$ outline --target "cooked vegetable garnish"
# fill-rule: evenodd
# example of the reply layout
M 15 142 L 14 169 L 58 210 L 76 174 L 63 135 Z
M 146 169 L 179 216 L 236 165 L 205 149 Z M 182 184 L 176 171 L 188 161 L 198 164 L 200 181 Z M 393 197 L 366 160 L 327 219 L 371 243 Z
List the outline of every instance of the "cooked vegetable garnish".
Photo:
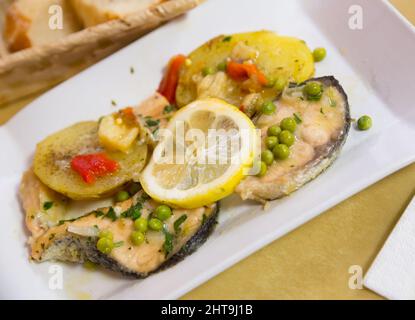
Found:
M 162 80 L 158 89 L 158 92 L 164 96 L 171 104 L 174 104 L 176 99 L 176 89 L 178 84 L 179 78 L 179 73 L 181 68 L 186 61 L 186 57 L 183 55 L 177 55 L 171 59 L 167 68 L 165 75 Z
M 155 211 L 155 214 L 157 218 L 163 221 L 169 219 L 172 213 L 172 212 L 171 208 L 166 205 L 161 205 L 157 207 Z
M 275 104 L 271 101 L 267 101 L 269 102 L 266 102 L 262 105 L 261 112 L 266 115 L 271 115 L 275 112 L 276 108 Z
M 372 126 L 372 120 L 369 116 L 365 115 L 359 118 L 357 123 L 358 125 L 358 129 L 364 131 L 370 129 Z
M 100 238 L 97 243 L 97 248 L 100 252 L 104 254 L 108 254 L 111 253 L 112 249 L 114 248 L 114 244 L 112 240 L 106 237 L 102 237 L 104 238 Z
M 292 132 L 291 132 L 287 130 L 283 130 L 279 135 L 278 137 L 281 144 L 284 144 L 288 146 L 289 147 L 293 145 L 295 141 L 295 137 Z
M 290 154 L 290 151 L 286 144 L 277 144 L 273 150 L 273 154 L 276 159 L 283 160 L 288 158 Z
M 274 160 L 274 156 L 272 152 L 269 150 L 264 150 L 261 155 L 261 159 L 265 164 L 270 165 L 272 164 Z
M 148 227 L 148 220 L 146 218 L 142 217 L 140 218 L 135 220 L 134 222 L 134 226 L 137 231 L 143 232 L 143 233 L 147 231 Z
M 269 127 L 267 132 L 268 136 L 274 136 L 278 137 L 282 130 L 281 129 L 278 125 L 274 125 L 270 127 Z
M 231 60 L 227 65 L 227 73 L 233 80 L 238 81 L 243 81 L 251 78 L 258 82 L 260 85 L 265 86 L 268 82 L 266 76 L 259 70 L 257 66 L 251 63 L 238 63 Z
M 99 238 L 107 238 L 111 240 L 113 240 L 113 235 L 111 231 L 107 230 L 102 230 L 99 234 Z
M 181 216 L 174 222 L 174 229 L 176 234 L 180 232 L 180 228 L 183 223 L 184 223 L 187 218 L 187 215 L 185 214 Z
M 267 171 L 267 166 L 265 162 L 261 161 L 260 164 L 260 172 L 258 174 L 259 177 L 261 177 L 265 175 Z
M 79 174 L 86 183 L 91 184 L 95 182 L 97 178 L 116 172 L 118 170 L 119 166 L 117 162 L 110 159 L 108 157 L 105 153 L 98 153 L 94 154 L 78 155 L 71 159 L 71 168 Z
M 130 195 L 127 191 L 120 191 L 116 194 L 115 199 L 116 202 L 121 202 L 126 200 L 129 199 Z
M 75 200 L 96 198 L 113 192 L 126 182 L 137 180 L 147 158 L 147 146 L 136 141 L 131 146 L 128 152 L 115 151 L 106 149 L 100 144 L 98 136 L 98 122 L 89 121 L 76 124 L 51 135 L 37 145 L 34 160 L 34 171 L 37 177 L 46 185 L 55 191 Z M 104 159 L 98 156 L 99 160 L 85 159 L 83 156 L 93 154 L 105 154 Z M 77 171 L 72 169 L 71 162 L 76 156 L 82 156 L 75 159 L 73 164 Z M 84 181 L 83 176 L 89 183 Z
M 131 235 L 131 241 L 133 244 L 137 246 L 142 244 L 145 240 L 145 237 L 143 233 L 139 231 L 133 231 Z
M 278 137 L 276 136 L 269 136 L 265 138 L 265 143 L 267 148 L 271 150 L 278 144 Z
M 191 65 L 183 67 L 180 72 L 180 76 L 176 94 L 177 104 L 180 108 L 198 99 L 212 97 L 222 99 L 235 106 L 241 106 L 246 96 L 253 93 L 258 93 L 264 102 L 277 98 L 288 82 L 302 83 L 314 74 L 314 62 L 312 53 L 303 41 L 298 39 L 280 36 L 270 31 L 255 32 L 232 35 L 231 41 L 223 41 L 229 37 L 220 36 L 209 41 L 191 53 L 189 57 L 192 61 Z M 202 69 L 209 67 L 219 70 L 214 74 L 202 77 Z
M 215 73 L 215 69 L 211 67 L 206 67 L 202 70 L 202 74 L 203 76 L 212 75 Z
M 326 49 L 324 48 L 316 48 L 313 52 L 313 57 L 315 62 L 319 62 L 323 60 L 326 56 Z
M 47 211 L 48 209 L 49 211 L 50 207 L 51 209 L 54 203 L 51 201 L 47 201 L 43 203 L 43 210 Z
M 162 230 L 163 226 L 163 225 L 162 221 L 156 218 L 151 218 L 148 223 L 148 226 L 151 230 L 158 231 Z
M 281 122 L 280 126 L 282 130 L 287 130 L 293 133 L 294 133 L 297 126 L 297 123 L 295 119 L 293 118 L 284 118 Z
M 308 82 L 304 87 L 303 92 L 307 100 L 314 101 L 318 101 L 321 99 L 323 91 L 323 87 L 322 86 L 319 82 L 315 82 L 311 81 L 312 82 Z

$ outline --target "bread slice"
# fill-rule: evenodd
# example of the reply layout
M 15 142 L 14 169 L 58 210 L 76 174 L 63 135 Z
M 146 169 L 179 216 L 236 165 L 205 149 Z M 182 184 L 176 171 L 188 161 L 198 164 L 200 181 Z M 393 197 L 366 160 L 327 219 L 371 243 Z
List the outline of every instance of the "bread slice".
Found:
M 5 20 L 4 37 L 8 49 L 13 52 L 35 46 L 53 42 L 81 29 L 81 26 L 70 4 L 69 0 L 16 0 L 8 7 Z M 62 28 L 51 28 L 50 22 L 53 22 L 56 13 L 51 6 L 56 5 L 62 7 Z
M 121 18 L 160 3 L 164 0 L 71 0 L 72 4 L 76 11 L 80 20 L 81 20 L 85 27 L 93 26 L 111 20 Z

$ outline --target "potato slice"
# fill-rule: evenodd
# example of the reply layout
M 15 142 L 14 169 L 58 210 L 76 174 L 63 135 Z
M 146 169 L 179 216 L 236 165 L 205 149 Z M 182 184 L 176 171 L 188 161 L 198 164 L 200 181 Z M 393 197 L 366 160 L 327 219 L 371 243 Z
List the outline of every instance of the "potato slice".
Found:
M 246 88 L 246 84 L 228 79 L 223 79 L 223 73 L 219 72 L 213 75 L 209 75 L 203 79 L 202 71 L 206 68 L 217 70 L 218 65 L 230 58 L 237 61 L 251 60 L 269 80 L 275 80 L 281 78 L 287 81 L 300 83 L 310 78 L 314 73 L 314 63 L 312 54 L 304 41 L 295 38 L 281 36 L 269 31 L 260 31 L 258 32 L 235 34 L 231 36 L 220 36 L 209 41 L 194 51 L 189 56 L 191 63 L 186 64 L 181 70 L 179 84 L 176 93 L 176 100 L 179 107 L 186 105 L 199 97 L 200 95 L 224 99 L 233 105 L 241 106 L 244 98 L 253 91 Z M 260 93 L 263 99 L 269 100 L 275 98 L 278 92 L 269 88 L 259 88 L 256 92 Z M 216 87 L 219 82 L 223 83 L 221 90 Z
M 100 145 L 98 135 L 98 123 L 93 121 L 88 122 L 81 122 L 60 131 L 48 137 L 37 145 L 34 160 L 34 172 L 44 184 L 56 191 L 76 200 L 96 198 L 116 191 L 118 187 L 131 180 L 138 180 L 138 177 L 145 164 L 147 156 L 147 145 L 136 142 L 127 153 L 123 152 L 106 150 Z M 105 152 L 109 158 L 118 162 L 119 168 L 115 173 L 100 177 L 92 184 L 88 184 L 84 182 L 80 175 L 71 169 L 71 161 L 74 156 L 82 154 L 89 154 Z

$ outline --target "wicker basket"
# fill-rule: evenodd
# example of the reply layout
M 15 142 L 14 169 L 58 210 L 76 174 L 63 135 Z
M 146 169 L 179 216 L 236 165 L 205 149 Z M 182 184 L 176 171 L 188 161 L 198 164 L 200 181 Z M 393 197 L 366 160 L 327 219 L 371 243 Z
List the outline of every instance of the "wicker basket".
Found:
M 204 0 L 170 0 L 124 18 L 110 21 L 72 34 L 52 44 L 35 47 L 4 56 L 0 60 L 0 106 L 18 99 L 46 89 L 68 78 L 117 50 L 160 25 L 184 13 L 200 4 Z

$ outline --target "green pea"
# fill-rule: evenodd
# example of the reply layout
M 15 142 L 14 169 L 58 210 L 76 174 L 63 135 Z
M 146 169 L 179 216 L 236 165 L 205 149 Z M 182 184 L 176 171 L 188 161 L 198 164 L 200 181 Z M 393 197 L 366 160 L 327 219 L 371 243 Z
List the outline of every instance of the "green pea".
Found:
M 267 171 L 267 166 L 265 162 L 261 161 L 260 164 L 260 172 L 258 174 L 259 177 L 261 177 L 265 175 Z
M 287 130 L 283 130 L 279 135 L 279 142 L 282 144 L 284 144 L 289 147 L 293 145 L 295 141 L 295 139 L 294 134 Z
M 134 226 L 137 231 L 143 232 L 143 233 L 147 231 L 148 227 L 148 220 L 145 218 L 141 217 L 141 218 L 135 220 L 134 222 Z
M 312 101 L 316 101 L 320 100 L 323 92 L 323 88 L 320 82 L 309 82 L 304 86 L 303 93 L 307 99 Z
M 274 86 L 277 91 L 282 92 L 285 88 L 287 84 L 287 83 L 286 79 L 285 79 L 281 77 L 279 77 L 276 81 Z
M 271 115 L 276 111 L 276 107 L 274 103 L 272 101 L 268 101 L 263 104 L 261 110 L 263 114 L 267 115 Z
M 116 195 L 115 197 L 115 201 L 118 202 L 122 202 L 130 198 L 130 194 L 126 191 L 119 191 Z
M 112 250 L 114 248 L 114 244 L 112 240 L 106 237 L 102 237 L 104 238 L 100 238 L 97 243 L 97 248 L 101 253 L 105 254 L 109 254 Z
M 171 217 L 172 213 L 172 212 L 171 208 L 166 205 L 161 205 L 157 207 L 155 211 L 155 214 L 157 218 L 163 221 L 166 220 Z
M 372 126 L 372 120 L 370 116 L 364 115 L 358 119 L 358 129 L 364 131 L 370 129 Z
M 113 235 L 111 231 L 109 230 L 102 230 L 99 234 L 99 238 L 107 238 L 111 240 L 112 242 L 113 238 Z
M 280 126 L 282 130 L 287 130 L 293 133 L 294 133 L 296 128 L 297 124 L 294 118 L 286 118 L 281 121 Z
M 276 125 L 269 127 L 267 132 L 268 136 L 278 136 L 281 132 L 282 131 L 280 127 Z
M 265 86 L 268 88 L 272 88 L 274 87 L 276 83 L 276 79 L 275 78 L 271 78 L 267 80 L 267 84 Z
M 83 266 L 87 269 L 93 271 L 91 270 L 95 270 L 97 269 L 97 265 L 89 260 L 88 260 L 84 262 Z
M 205 67 L 204 69 L 203 67 L 202 74 L 204 77 L 208 75 L 213 75 L 215 72 L 214 68 L 210 67 Z
M 316 48 L 313 52 L 314 61 L 317 62 L 323 61 L 326 56 L 326 52 L 327 53 L 325 48 L 319 47 L 321 48 Z
M 131 196 L 135 194 L 139 191 L 140 191 L 141 187 L 139 183 L 133 182 L 128 186 L 128 192 L 130 195 Z
M 274 136 L 270 136 L 265 138 L 265 144 L 267 148 L 272 150 L 278 143 L 278 137 Z
M 148 226 L 151 230 L 158 231 L 162 230 L 163 226 L 163 222 L 156 218 L 153 218 L 149 220 L 148 225 Z
M 227 63 L 228 62 L 224 61 L 222 62 L 217 65 L 217 69 L 220 71 L 226 71 L 227 69 Z
M 143 233 L 139 231 L 133 231 L 131 234 L 130 238 L 132 243 L 136 246 L 140 245 L 145 241 L 145 237 Z
M 261 157 L 262 162 L 266 163 L 264 164 L 270 165 L 272 164 L 274 160 L 274 156 L 272 152 L 270 150 L 266 150 L 262 152 Z
M 286 144 L 279 144 L 273 149 L 273 153 L 276 159 L 283 160 L 288 158 L 290 154 L 290 151 Z

